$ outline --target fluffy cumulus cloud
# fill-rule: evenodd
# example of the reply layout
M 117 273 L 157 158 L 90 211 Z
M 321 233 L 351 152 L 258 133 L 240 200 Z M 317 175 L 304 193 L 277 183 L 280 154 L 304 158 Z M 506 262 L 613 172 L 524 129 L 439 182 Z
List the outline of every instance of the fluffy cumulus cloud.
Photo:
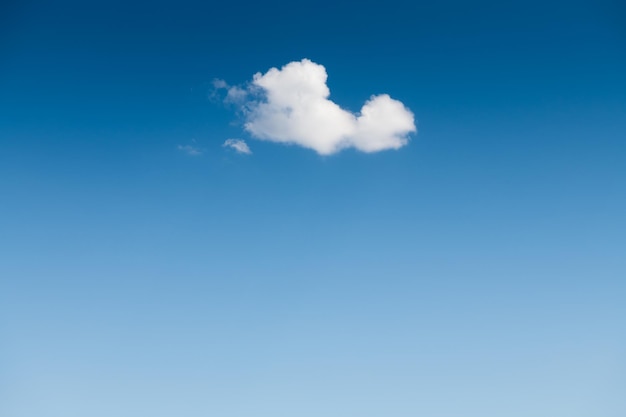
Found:
M 252 154 L 252 153 L 249 147 L 245 141 L 240 139 L 227 139 L 222 146 L 227 147 L 234 149 L 237 153 L 248 154 Z
M 301 61 L 291 62 L 280 69 L 272 68 L 264 74 L 258 73 L 254 75 L 253 80 L 246 90 L 238 89 L 229 92 L 228 101 L 245 101 L 242 105 L 245 122 L 245 129 L 255 138 L 281 143 L 298 145 L 315 150 L 318 154 L 328 155 L 347 148 L 355 148 L 364 152 L 375 152 L 388 149 L 397 149 L 407 144 L 411 133 L 416 131 L 413 113 L 400 102 L 385 94 L 372 96 L 362 107 L 360 112 L 355 114 L 342 108 L 329 99 L 330 93 L 327 83 L 326 68 L 307 59 Z M 248 98 L 257 96 L 256 101 Z

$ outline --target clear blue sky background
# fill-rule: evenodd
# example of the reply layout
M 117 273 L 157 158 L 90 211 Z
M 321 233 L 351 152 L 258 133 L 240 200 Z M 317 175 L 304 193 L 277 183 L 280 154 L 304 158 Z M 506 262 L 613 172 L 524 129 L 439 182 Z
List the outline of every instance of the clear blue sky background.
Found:
M 626 10 L 620 1 L 517 2 L 498 5 L 480 2 L 323 1 L 319 2 L 269 2 L 4 2 L 0 9 L 0 415 L 8 417 L 351 417 L 573 417 L 582 416 L 623 417 L 626 413 Z M 236 84 L 248 81 L 253 73 L 307 57 L 327 67 L 332 100 L 354 111 L 372 94 L 388 93 L 415 112 L 419 132 L 405 149 L 369 154 L 348 151 L 324 158 L 309 150 L 253 140 L 244 133 L 233 111 L 210 97 L 214 77 Z M 245 138 L 255 154 L 242 156 L 220 147 L 228 137 Z M 205 151 L 194 158 L 176 148 L 194 143 Z

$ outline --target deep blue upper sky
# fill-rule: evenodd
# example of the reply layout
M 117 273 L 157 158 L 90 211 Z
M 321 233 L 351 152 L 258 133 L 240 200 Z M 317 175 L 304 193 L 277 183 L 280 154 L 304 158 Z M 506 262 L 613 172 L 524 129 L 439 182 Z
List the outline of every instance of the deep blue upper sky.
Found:
M 446 416 L 523 417 L 625 416 L 626 412 L 626 302 L 626 7 L 617 1 L 515 2 L 324 2 L 48 2 L 23 1 L 0 5 L 0 415 L 15 417 L 205 416 L 246 417 Z M 213 97 L 212 82 L 216 77 L 236 85 L 249 81 L 253 74 L 306 57 L 327 67 L 332 100 L 355 112 L 371 94 L 388 93 L 414 111 L 419 132 L 404 149 L 367 154 L 349 150 L 325 158 L 307 149 L 255 140 L 245 133 L 235 112 Z M 226 138 L 245 138 L 254 154 L 241 156 L 221 147 Z M 204 152 L 192 157 L 177 148 L 192 144 Z

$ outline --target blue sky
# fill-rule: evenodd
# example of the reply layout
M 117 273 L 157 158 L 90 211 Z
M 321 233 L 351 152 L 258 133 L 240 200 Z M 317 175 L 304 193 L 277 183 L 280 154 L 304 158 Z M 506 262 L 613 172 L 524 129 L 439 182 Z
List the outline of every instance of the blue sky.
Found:
M 525 2 L 495 5 L 485 2 L 314 2 L 296 4 L 273 1 L 220 4 L 186 2 L 23 2 L 2 4 L 0 17 L 0 415 L 13 417 L 208 416 L 239 417 L 429 416 L 526 417 L 623 416 L 626 412 L 626 302 L 626 35 L 624 6 L 614 1 Z M 326 154 L 253 136 L 240 106 L 222 102 L 224 91 L 214 91 L 215 78 L 247 90 L 254 75 L 306 58 L 325 67 L 331 100 L 355 115 L 372 95 L 388 94 L 412 112 L 417 129 L 399 149 L 367 153 L 353 147 Z M 227 139 L 245 140 L 252 154 L 241 154 L 223 145 Z

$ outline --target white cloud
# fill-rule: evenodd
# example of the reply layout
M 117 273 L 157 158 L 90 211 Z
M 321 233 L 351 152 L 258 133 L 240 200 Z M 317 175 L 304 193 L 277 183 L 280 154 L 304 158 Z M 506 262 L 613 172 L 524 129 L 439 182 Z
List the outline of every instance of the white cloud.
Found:
M 244 140 L 238 139 L 227 139 L 222 146 L 227 147 L 229 147 L 233 149 L 239 153 L 248 154 L 252 154 L 252 153 L 249 147 Z
M 214 99 L 219 97 L 226 104 L 233 104 L 239 106 L 245 107 L 245 103 L 248 97 L 248 91 L 245 89 L 238 86 L 232 86 L 222 79 L 215 78 L 212 82 L 213 89 L 210 93 L 210 97 Z
M 224 100 L 225 103 L 242 104 L 244 103 L 248 95 L 247 91 L 242 88 L 235 86 L 228 88 L 226 96 Z
M 402 102 L 393 99 L 386 94 L 372 96 L 363 106 L 358 114 L 345 110 L 329 99 L 330 92 L 326 83 L 327 75 L 325 67 L 306 59 L 287 64 L 280 69 L 272 68 L 264 74 L 258 73 L 254 75 L 251 85 L 245 90 L 235 87 L 229 88 L 228 96 L 236 97 L 240 102 L 245 120 L 245 128 L 254 138 L 287 144 L 294 144 L 312 149 L 323 155 L 332 154 L 346 148 L 355 148 L 364 152 L 375 152 L 388 149 L 397 149 L 407 144 L 409 140 L 409 134 L 416 131 L 413 113 L 404 106 Z M 261 97 L 257 100 L 249 100 L 248 95 Z
M 227 89 L 228 87 L 228 85 L 225 80 L 220 79 L 216 78 L 217 79 L 214 79 L 212 83 L 214 88 L 217 89 Z
M 187 154 L 191 156 L 197 156 L 202 155 L 203 151 L 203 150 L 193 145 L 178 145 L 177 148 L 178 150 Z

